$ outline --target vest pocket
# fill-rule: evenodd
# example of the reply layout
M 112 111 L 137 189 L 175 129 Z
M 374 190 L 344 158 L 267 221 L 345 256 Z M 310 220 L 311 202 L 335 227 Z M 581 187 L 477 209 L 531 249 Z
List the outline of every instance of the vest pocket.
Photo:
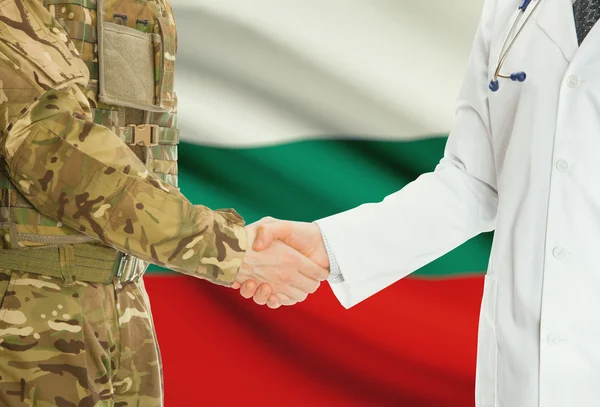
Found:
M 136 0 L 124 0 L 116 5 L 108 1 L 98 0 L 97 13 L 98 39 L 98 100 L 105 104 L 152 112 L 167 112 L 173 110 L 175 97 L 173 88 L 176 45 L 175 27 L 170 18 L 161 17 L 155 3 Z
M 155 34 L 145 33 L 115 23 L 102 22 L 100 26 L 99 43 L 99 98 L 101 102 L 112 105 L 123 106 L 144 110 L 163 110 L 155 105 L 154 54 L 153 38 Z
M 159 33 L 159 38 L 155 37 L 154 48 L 155 55 L 156 85 L 156 104 L 161 107 L 167 110 L 171 110 L 175 105 L 174 82 L 177 41 L 175 25 L 167 18 L 157 18 L 157 25 Z

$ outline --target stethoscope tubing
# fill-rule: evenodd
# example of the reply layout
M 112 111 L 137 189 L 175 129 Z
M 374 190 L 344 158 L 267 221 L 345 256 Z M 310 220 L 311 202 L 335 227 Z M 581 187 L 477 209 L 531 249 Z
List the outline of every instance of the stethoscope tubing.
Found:
M 536 0 L 535 4 L 528 14 L 525 17 L 524 21 L 519 25 L 519 23 L 526 12 L 531 1 L 532 0 L 523 0 L 517 11 L 510 28 L 504 40 L 499 54 L 490 88 L 494 91 L 491 86 L 494 82 L 498 85 L 498 78 L 502 78 L 523 81 L 525 80 L 525 72 L 520 72 L 509 75 L 505 75 L 500 72 L 509 53 L 522 31 L 529 21 L 542 0 Z

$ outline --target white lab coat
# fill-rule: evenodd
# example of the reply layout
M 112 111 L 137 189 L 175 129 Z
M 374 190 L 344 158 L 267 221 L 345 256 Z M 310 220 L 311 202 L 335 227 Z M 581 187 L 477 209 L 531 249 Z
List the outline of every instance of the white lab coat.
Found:
M 487 90 L 500 48 L 520 0 L 487 0 L 474 44 L 468 70 L 459 98 L 455 126 L 448 140 L 444 158 L 433 173 L 426 174 L 382 202 L 368 205 L 319 221 L 343 272 L 345 283 L 331 285 L 342 305 L 351 307 L 482 232 L 496 229 L 480 314 L 476 387 L 477 407 L 579 407 L 600 406 L 600 23 L 593 28 L 580 48 L 577 44 L 571 0 L 543 0 L 512 48 L 502 72 L 526 71 L 528 80 L 521 84 L 501 79 L 498 93 Z

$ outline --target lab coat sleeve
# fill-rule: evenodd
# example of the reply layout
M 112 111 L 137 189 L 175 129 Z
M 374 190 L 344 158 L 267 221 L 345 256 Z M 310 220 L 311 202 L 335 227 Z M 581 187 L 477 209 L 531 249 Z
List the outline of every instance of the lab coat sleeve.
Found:
M 455 248 L 476 235 L 494 229 L 498 197 L 488 104 L 488 66 L 490 37 L 492 29 L 495 0 L 486 0 L 471 53 L 467 74 L 458 99 L 455 124 L 447 143 L 443 158 L 433 172 L 424 174 L 401 190 L 385 198 L 382 202 L 369 204 L 317 221 L 322 233 L 326 236 L 343 274 L 344 282 L 330 284 L 342 306 L 348 308 L 353 306 Z

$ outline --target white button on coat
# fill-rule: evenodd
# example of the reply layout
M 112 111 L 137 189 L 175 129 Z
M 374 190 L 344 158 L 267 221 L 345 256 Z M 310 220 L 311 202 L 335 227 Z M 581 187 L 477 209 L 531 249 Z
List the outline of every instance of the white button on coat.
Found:
M 558 335 L 554 334 L 549 334 L 547 338 L 547 340 L 548 344 L 553 345 L 558 345 L 560 342 L 560 338 Z
M 561 172 L 565 172 L 569 169 L 569 165 L 567 161 L 561 159 L 559 160 L 558 160 L 556 165 L 557 169 Z
M 319 221 L 344 275 L 345 283 L 332 285 L 334 293 L 345 307 L 353 306 L 480 233 L 496 229 L 485 285 L 479 327 L 476 391 L 476 407 L 559 407 L 600 406 L 600 73 L 600 23 L 593 27 L 582 45 L 578 48 L 571 0 L 542 0 L 507 56 L 502 73 L 525 71 L 528 79 L 523 84 L 500 79 L 500 90 L 494 93 L 487 89 L 504 39 L 520 1 L 486 0 L 480 25 L 474 43 L 466 78 L 459 96 L 456 120 L 443 158 L 435 171 L 424 175 L 380 203 L 366 205 Z M 571 164 L 568 177 L 556 170 L 557 161 L 568 156 Z M 552 255 L 555 247 L 567 248 L 568 255 L 559 261 Z M 556 346 L 548 344 L 550 332 L 560 336 Z M 577 85 L 577 91 L 569 91 L 568 84 Z
M 574 88 L 578 86 L 579 82 L 578 76 L 572 75 L 568 77 L 568 79 L 567 83 L 569 87 Z
M 565 249 L 561 247 L 555 247 L 553 251 L 553 254 L 555 258 L 561 260 L 565 258 L 567 253 Z

